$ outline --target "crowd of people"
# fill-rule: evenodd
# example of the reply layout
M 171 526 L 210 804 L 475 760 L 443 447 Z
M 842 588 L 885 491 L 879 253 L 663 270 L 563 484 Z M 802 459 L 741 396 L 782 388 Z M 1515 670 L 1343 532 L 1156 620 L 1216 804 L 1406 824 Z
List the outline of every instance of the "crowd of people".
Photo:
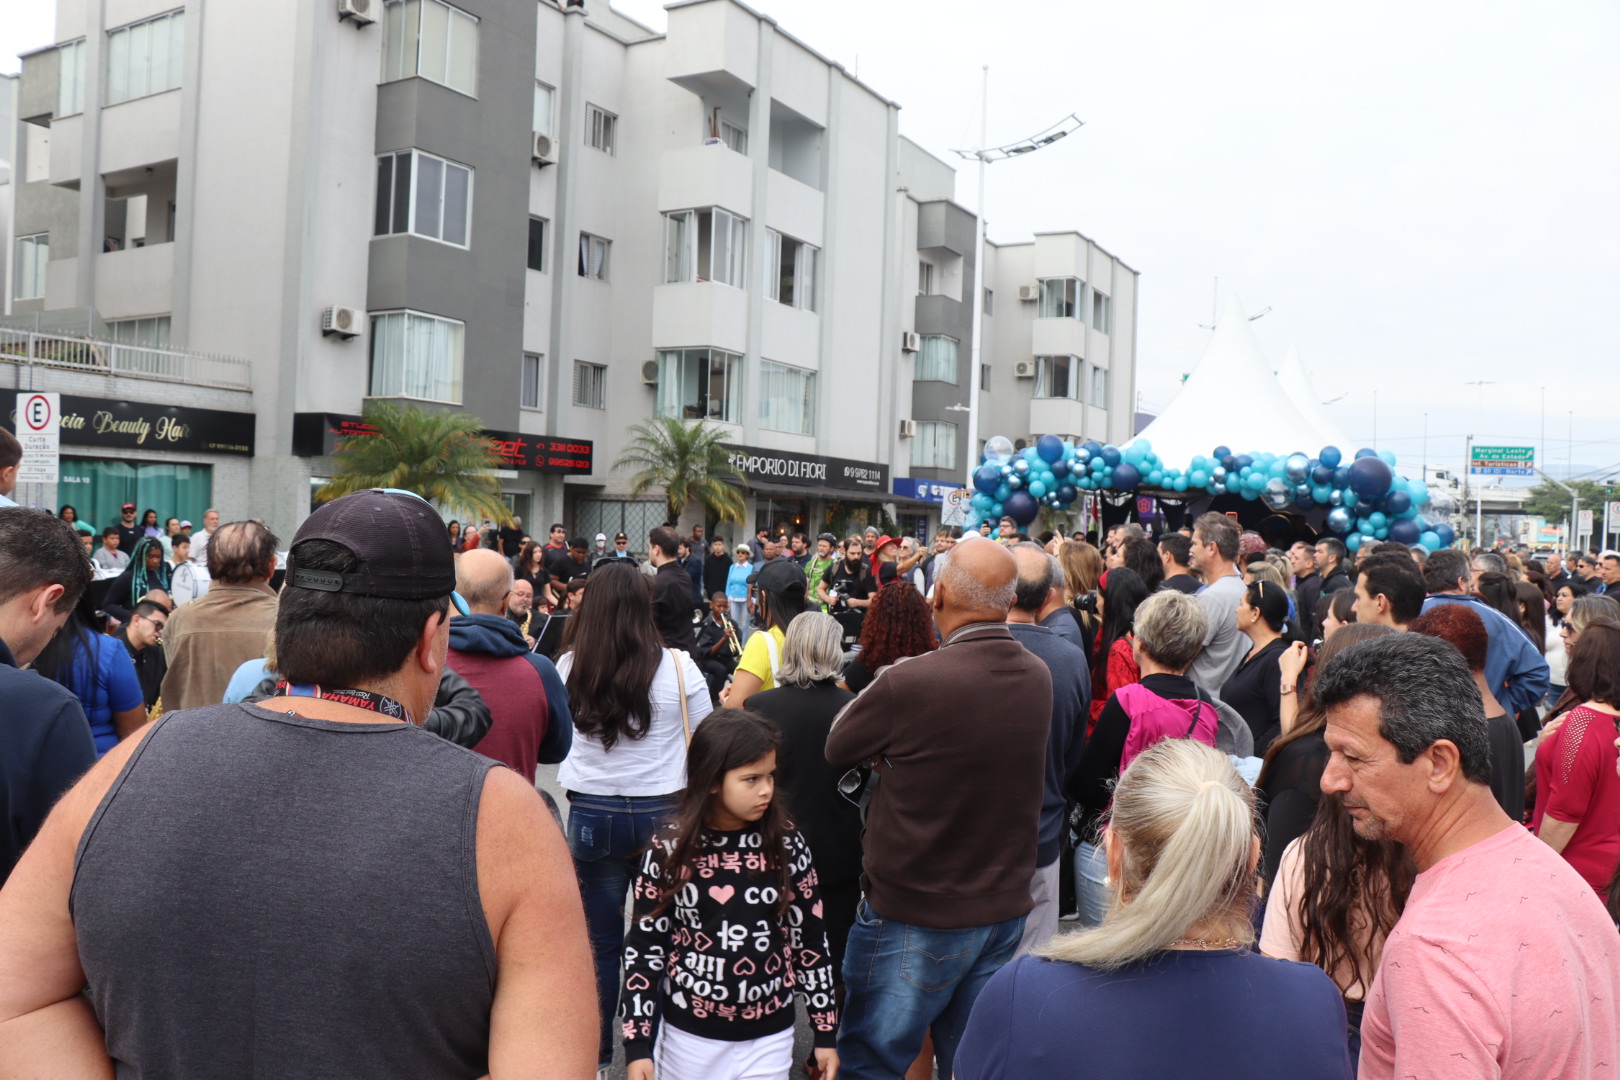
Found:
M 742 542 L 661 525 L 642 538 L 458 525 L 413 493 L 381 489 L 338 498 L 315 510 L 286 547 L 260 522 L 207 520 L 202 534 L 127 518 L 87 552 L 75 514 L 0 507 L 0 881 L 0 1075 L 601 1077 L 621 1047 L 631 1080 L 952 1077 L 1588 1077 L 1620 1060 L 1620 603 L 1620 554 L 1548 560 L 1292 536 L 1276 547 L 1217 512 L 1155 537 L 1134 523 L 1088 538 L 1026 534 L 1010 519 L 932 538 L 757 532 Z M 812 1049 L 796 1063 L 793 1032 L 802 1010 Z M 181 568 L 196 567 L 202 588 L 175 595 Z M 564 808 L 535 782 L 554 766 Z

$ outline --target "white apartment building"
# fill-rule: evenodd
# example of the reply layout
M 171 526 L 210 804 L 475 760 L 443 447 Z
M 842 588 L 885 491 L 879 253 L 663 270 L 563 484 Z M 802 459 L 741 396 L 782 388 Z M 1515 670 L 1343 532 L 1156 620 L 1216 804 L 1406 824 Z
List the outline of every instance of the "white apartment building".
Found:
M 1082 238 L 1042 235 L 1032 244 L 991 249 L 993 298 L 978 285 L 971 213 L 954 203 L 954 171 L 899 135 L 899 106 L 736 0 L 673 3 L 662 35 L 611 10 L 531 0 L 318 0 L 207 5 L 205 20 L 171 0 L 58 0 L 55 42 L 24 55 L 17 95 L 5 327 L 0 329 L 0 409 L 12 410 L 14 389 L 57 390 L 65 394 L 62 484 L 22 495 L 102 525 L 124 500 L 196 521 L 210 504 L 229 517 L 260 516 L 286 537 L 308 511 L 339 435 L 357 430 L 368 399 L 400 399 L 477 415 L 500 450 L 502 492 L 532 530 L 560 519 L 574 533 L 626 531 L 636 548 L 665 512 L 655 493 L 633 501 L 614 465 L 640 421 L 667 415 L 720 425 L 747 478 L 748 522 L 814 533 L 899 515 L 908 532 L 938 521 L 940 487 L 965 475 L 972 302 L 986 303 L 981 436 L 1049 431 L 1126 438 L 1133 389 L 1135 274 Z M 1109 373 L 1094 400 L 1089 381 L 1032 403 L 1036 380 L 1015 373 L 1049 351 Z M 1077 281 L 1080 312 L 1050 318 L 1012 297 L 1039 275 Z M 1113 304 L 1111 326 L 1091 318 L 1094 292 Z

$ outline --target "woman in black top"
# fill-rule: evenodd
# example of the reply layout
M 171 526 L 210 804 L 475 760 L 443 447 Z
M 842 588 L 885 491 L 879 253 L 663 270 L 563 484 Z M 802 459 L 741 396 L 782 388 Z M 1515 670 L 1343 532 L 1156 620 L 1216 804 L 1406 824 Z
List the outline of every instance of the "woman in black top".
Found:
M 1280 732 L 1280 657 L 1290 644 L 1287 639 L 1288 592 L 1274 583 L 1258 579 L 1247 587 L 1237 606 L 1237 626 L 1253 643 L 1245 660 L 1221 688 L 1220 698 L 1244 717 L 1253 734 L 1256 754 L 1263 754 Z

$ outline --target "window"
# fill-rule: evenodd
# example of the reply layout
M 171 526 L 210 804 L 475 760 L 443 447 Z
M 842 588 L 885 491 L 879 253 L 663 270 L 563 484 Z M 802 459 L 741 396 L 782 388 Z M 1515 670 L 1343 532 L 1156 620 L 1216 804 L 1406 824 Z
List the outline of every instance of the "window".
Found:
M 370 397 L 405 397 L 454 403 L 460 403 L 465 325 L 457 321 L 409 311 L 372 315 Z
M 84 85 L 85 43 L 81 40 L 58 47 L 59 63 L 59 91 L 56 116 L 63 117 L 81 113 L 84 106 Z
M 760 426 L 767 429 L 807 435 L 815 434 L 816 404 L 816 372 L 765 360 L 761 365 Z
M 741 356 L 716 349 L 695 348 L 658 351 L 658 416 L 683 419 L 714 420 L 731 423 L 739 422 L 740 408 Z
M 616 138 L 616 116 L 594 105 L 588 104 L 586 114 L 586 144 L 610 155 L 615 154 Z
M 419 75 L 470 96 L 476 93 L 478 18 L 438 0 L 388 0 L 385 4 L 385 33 L 382 81 L 387 82 Z
M 956 424 L 933 421 L 917 421 L 912 450 L 912 467 L 950 469 L 955 469 Z
M 993 300 L 994 295 L 991 289 L 987 288 L 983 290 L 982 299 L 982 312 L 984 316 L 993 316 L 993 309 L 994 305 Z
M 19 300 L 43 298 L 45 290 L 46 268 L 49 258 L 49 241 L 48 232 L 21 237 L 17 240 L 16 275 L 14 298 Z
M 1108 370 L 1094 366 L 1090 369 L 1092 373 L 1091 386 L 1091 404 L 1097 407 L 1108 408 Z
M 818 248 L 767 229 L 767 237 L 770 250 L 766 262 L 768 297 L 785 305 L 815 312 L 817 303 L 815 283 Z
M 987 364 L 980 364 L 980 383 L 979 387 L 981 391 L 987 391 L 990 389 L 991 367 Z
M 170 343 L 171 317 L 166 315 L 153 317 L 113 321 L 106 324 L 112 341 L 122 344 L 159 349 L 167 349 Z
M 605 409 L 605 366 L 576 360 L 574 364 L 573 405 L 597 409 Z
M 744 128 L 725 120 L 720 121 L 720 136 L 725 145 L 730 149 L 740 154 L 747 155 L 747 132 Z
M 1040 398 L 1076 398 L 1081 387 L 1080 375 L 1084 364 L 1076 358 L 1068 356 L 1037 356 L 1036 361 L 1036 373 L 1034 396 Z
M 609 255 L 610 241 L 581 231 L 579 248 L 578 269 L 579 276 L 604 281 L 608 280 Z
M 112 105 L 179 87 L 183 56 L 183 11 L 176 12 L 107 32 L 107 81 L 105 104 Z M 80 94 L 82 110 L 82 81 Z
M 1092 326 L 1101 333 L 1111 333 L 1111 298 L 1100 291 L 1093 290 L 1093 309 Z
M 541 378 L 543 357 L 537 354 L 525 353 L 522 358 L 520 401 L 520 408 L 537 410 L 541 408 Z
M 940 381 L 954 384 L 958 383 L 958 340 L 940 335 L 926 335 L 921 338 L 915 369 L 914 378 L 919 381 Z
M 537 81 L 535 85 L 532 123 L 534 132 L 549 135 L 553 133 L 554 101 L 554 88 Z
M 544 219 L 532 217 L 529 219 L 526 269 L 537 271 L 545 271 L 545 246 L 547 223 Z
M 1039 280 L 1040 295 L 1037 315 L 1041 318 L 1078 318 L 1078 299 L 1082 282 L 1074 278 L 1052 278 Z
M 665 214 L 664 283 L 714 281 L 738 287 L 743 287 L 746 262 L 746 220 L 721 209 L 701 209 Z
M 934 295 L 934 266 L 927 261 L 919 261 L 918 295 Z
M 462 247 L 467 247 L 470 225 L 470 205 L 471 169 L 419 151 L 407 150 L 379 156 L 374 231 L 377 236 L 409 233 Z

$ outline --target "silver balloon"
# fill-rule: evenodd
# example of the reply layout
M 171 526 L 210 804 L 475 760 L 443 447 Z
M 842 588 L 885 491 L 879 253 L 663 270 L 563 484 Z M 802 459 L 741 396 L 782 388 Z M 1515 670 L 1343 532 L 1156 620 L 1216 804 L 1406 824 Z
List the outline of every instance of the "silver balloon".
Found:
M 1209 473 L 1213 481 L 1224 483 L 1227 477 L 1227 470 L 1222 466 L 1217 466 Z
M 1329 529 L 1335 533 L 1344 534 L 1350 532 L 1354 523 L 1351 511 L 1341 506 L 1337 506 L 1329 512 L 1326 519 Z M 1338 495 L 1337 490 L 1333 494 Z
M 1296 451 L 1285 460 L 1285 473 L 1288 479 L 1297 484 L 1305 480 L 1309 472 L 1309 458 L 1304 454 Z
M 1290 484 L 1284 479 L 1275 477 L 1268 480 L 1261 494 L 1262 500 L 1273 510 L 1285 510 L 1293 501 L 1293 490 Z
M 1343 494 L 1341 489 L 1335 488 L 1331 490 L 1329 497 L 1329 505 L 1336 507 L 1342 506 L 1343 501 Z
M 1207 491 L 1213 496 L 1223 495 L 1227 493 L 1227 488 L 1226 484 L 1220 481 L 1212 481 L 1208 486 Z

